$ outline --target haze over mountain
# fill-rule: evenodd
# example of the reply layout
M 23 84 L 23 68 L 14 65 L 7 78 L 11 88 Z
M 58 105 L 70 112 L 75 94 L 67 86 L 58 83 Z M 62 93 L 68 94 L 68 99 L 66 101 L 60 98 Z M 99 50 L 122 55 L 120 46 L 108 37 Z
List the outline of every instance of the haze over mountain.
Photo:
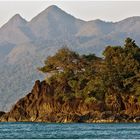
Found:
M 56 6 L 52 5 L 28 22 L 24 19 L 18 14 L 14 16 L 4 25 L 0 29 L 0 75 L 1 73 L 0 82 L 0 110 L 4 110 L 9 108 L 11 104 L 12 104 L 27 93 L 31 88 L 34 82 L 34 80 L 43 78 L 41 74 L 35 69 L 43 64 L 42 63 L 47 56 L 53 54 L 60 48 L 66 45 L 70 48 L 81 53 L 89 53 L 93 52 L 97 55 L 101 55 L 101 53 L 107 45 L 122 45 L 125 38 L 128 37 L 135 39 L 137 44 L 140 44 L 140 38 L 139 40 L 140 32 L 140 17 L 131 17 L 115 23 L 111 22 L 105 22 L 101 20 L 85 21 L 76 18 L 69 14 L 68 14 Z

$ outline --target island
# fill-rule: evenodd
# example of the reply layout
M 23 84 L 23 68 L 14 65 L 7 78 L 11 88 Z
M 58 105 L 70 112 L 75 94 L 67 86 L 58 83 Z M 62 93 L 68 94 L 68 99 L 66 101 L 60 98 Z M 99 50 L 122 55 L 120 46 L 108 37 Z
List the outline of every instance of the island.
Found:
M 47 57 L 47 58 L 44 62 L 44 66 L 36 69 L 45 74 L 45 79 L 42 81 L 37 80 L 34 85 L 32 91 L 15 103 L 9 112 L 0 112 L 0 122 L 54 122 L 59 123 L 84 122 L 88 123 L 105 122 L 140 122 L 140 49 L 137 45 L 134 40 L 130 38 L 126 38 L 125 42 L 123 46 L 107 46 L 103 53 L 101 57 L 97 56 L 91 52 L 91 54 L 79 54 L 69 49 L 66 46 L 57 51 L 55 55 Z

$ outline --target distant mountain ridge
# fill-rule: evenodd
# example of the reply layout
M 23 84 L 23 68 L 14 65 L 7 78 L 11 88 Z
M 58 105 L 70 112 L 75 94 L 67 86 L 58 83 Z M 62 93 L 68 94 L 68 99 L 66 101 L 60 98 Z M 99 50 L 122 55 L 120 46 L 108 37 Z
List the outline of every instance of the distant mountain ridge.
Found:
M 0 82 L 0 110 L 9 109 L 9 106 L 22 97 L 29 91 L 33 84 L 33 81 L 37 79 L 41 79 L 42 75 L 35 69 L 40 66 L 41 66 L 44 59 L 49 55 L 54 54 L 57 50 L 65 45 L 77 52 L 82 53 L 94 53 L 101 56 L 102 52 L 107 45 L 122 45 L 123 41 L 126 37 L 130 37 L 136 40 L 136 44 L 140 44 L 140 16 L 132 17 L 123 20 L 118 22 L 105 22 L 101 20 L 86 21 L 76 18 L 60 9 L 59 7 L 52 5 L 28 22 L 18 14 L 14 16 L 4 25 L 0 29 L 0 75 L 1 73 Z

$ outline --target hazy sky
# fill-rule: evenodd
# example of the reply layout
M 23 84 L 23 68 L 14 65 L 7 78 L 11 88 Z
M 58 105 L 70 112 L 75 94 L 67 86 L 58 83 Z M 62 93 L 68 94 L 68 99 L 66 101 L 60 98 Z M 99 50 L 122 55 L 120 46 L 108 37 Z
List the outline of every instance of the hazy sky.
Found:
M 99 2 L 93 1 L 87 1 L 89 0 L 81 1 L 55 1 L 51 0 L 53 1 L 20 1 L 22 2 L 16 1 L 0 1 L 0 26 L 1 26 L 8 21 L 11 17 L 17 13 L 18 13 L 24 18 L 29 21 L 30 20 L 39 13 L 46 8 L 51 5 L 56 5 L 58 6 L 65 11 L 73 15 L 78 18 L 85 20 L 89 20 L 100 19 L 107 21 L 118 21 L 131 16 L 140 16 L 140 1 L 115 1 L 97 1 Z

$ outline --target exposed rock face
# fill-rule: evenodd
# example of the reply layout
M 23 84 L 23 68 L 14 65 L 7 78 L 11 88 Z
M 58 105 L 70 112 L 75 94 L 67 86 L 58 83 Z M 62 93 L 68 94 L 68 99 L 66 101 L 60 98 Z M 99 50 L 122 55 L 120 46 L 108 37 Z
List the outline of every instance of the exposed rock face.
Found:
M 138 108 L 140 108 L 134 104 L 130 105 L 128 101 L 124 103 L 124 100 L 123 98 L 119 97 L 117 101 L 118 105 L 120 101 L 119 112 L 118 114 L 118 110 L 113 110 L 107 111 L 103 103 L 88 105 L 83 102 L 82 101 L 77 99 L 66 102 L 58 101 L 54 100 L 53 96 L 54 94 L 54 88 L 44 81 L 40 82 L 40 80 L 36 81 L 31 93 L 27 94 L 24 98 L 20 99 L 12 108 L 9 112 L 5 113 L 4 112 L 0 112 L 0 121 L 7 121 L 11 122 L 20 121 L 26 121 L 47 122 L 121 122 L 121 121 L 125 122 L 129 121 L 130 122 L 139 122 L 140 118 L 138 112 L 140 112 Z M 125 100 L 131 100 L 129 99 L 133 97 L 130 97 L 125 98 Z M 122 105 L 124 108 L 121 109 Z M 131 110 L 134 109 L 133 111 Z
M 23 98 L 18 101 L 13 107 L 10 111 L 1 117 L 1 121 L 36 121 L 55 122 L 80 122 L 88 120 L 93 114 L 91 115 L 92 112 L 94 111 L 92 106 L 88 105 L 85 105 L 85 104 L 81 102 L 81 100 L 65 102 L 59 102 L 54 101 L 53 97 L 54 91 L 52 87 L 44 81 L 40 82 L 39 80 L 37 81 L 36 81 L 32 91 L 27 95 Z M 98 110 L 102 110 L 103 106 L 102 104 L 97 104 L 99 105 L 95 108 Z M 96 113 L 94 113 L 94 116 L 95 116 Z

